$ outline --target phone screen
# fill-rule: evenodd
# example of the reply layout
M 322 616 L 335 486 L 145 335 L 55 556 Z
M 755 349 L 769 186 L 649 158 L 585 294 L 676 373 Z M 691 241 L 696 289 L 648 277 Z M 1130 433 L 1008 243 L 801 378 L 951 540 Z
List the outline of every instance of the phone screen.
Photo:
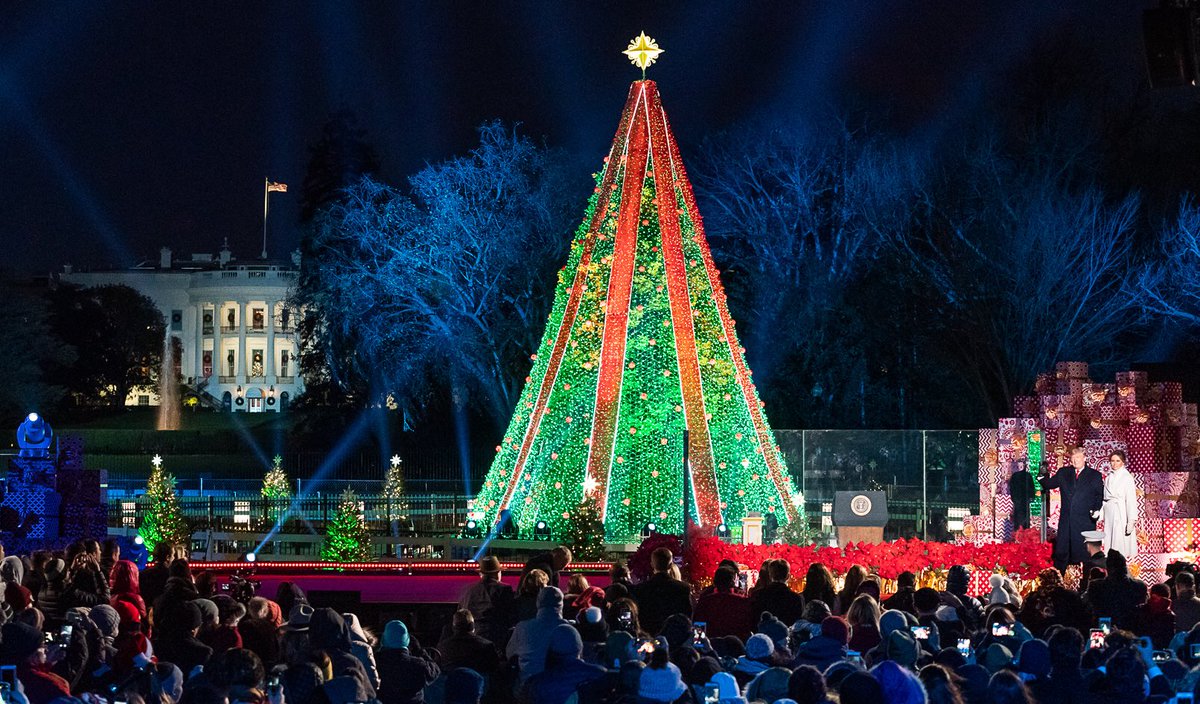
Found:
M 1194 700 L 1194 695 L 1190 692 L 1182 692 L 1175 695 L 1174 699 L 1168 700 L 1174 704 L 1192 704 Z
M 1200 643 L 1195 643 L 1190 646 L 1190 655 L 1193 660 L 1200 659 Z
M 992 635 L 998 637 L 1010 636 L 1011 630 L 1008 625 L 1000 623 L 993 623 L 992 628 Z
M 848 650 L 846 654 L 846 659 L 851 662 L 861 664 L 862 662 L 862 657 L 859 651 L 852 650 Z
M 15 666 L 5 665 L 7 666 L 0 666 L 0 681 L 12 688 L 16 689 L 17 679 L 15 670 Z
M 65 642 L 69 641 L 72 635 L 73 631 L 73 625 L 67 624 L 62 626 L 60 633 L 60 639 Z
M 720 700 L 720 690 L 719 685 L 705 685 L 705 693 L 704 704 L 719 704 Z
M 653 653 L 655 649 L 654 641 L 648 640 L 642 640 L 638 647 L 638 653 L 648 654 Z
M 965 658 L 969 657 L 971 648 L 969 638 L 958 638 L 957 648 L 961 655 Z
M 693 642 L 697 645 L 702 645 L 704 641 L 706 633 L 706 622 L 693 622 Z
M 1089 633 L 1089 648 L 1094 649 L 1102 649 L 1105 644 L 1105 635 L 1101 629 L 1091 629 Z
M 1099 628 L 1107 637 L 1111 632 L 1111 625 L 1112 621 L 1111 617 L 1103 617 L 1098 620 Z
M 920 640 L 928 640 L 929 636 L 929 628 L 926 626 L 912 626 L 910 629 L 915 639 Z
M 1164 650 L 1155 650 L 1152 654 L 1153 661 L 1158 662 L 1165 662 L 1171 659 L 1171 652 Z
M 628 611 L 622 611 L 618 616 L 618 623 L 623 627 L 627 628 L 632 626 L 632 613 Z

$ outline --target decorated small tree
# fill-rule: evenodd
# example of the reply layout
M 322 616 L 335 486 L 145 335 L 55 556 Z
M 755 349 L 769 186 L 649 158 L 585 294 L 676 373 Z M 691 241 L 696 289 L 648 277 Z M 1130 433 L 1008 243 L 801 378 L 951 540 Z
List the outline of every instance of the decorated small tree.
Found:
M 597 495 L 597 484 L 589 477 L 583 482 L 584 492 L 583 499 L 571 514 L 564 538 L 576 559 L 584 561 L 595 561 L 604 558 L 605 527 L 601 517 Z
M 343 493 L 336 513 L 327 528 L 321 551 L 322 561 L 345 562 L 366 561 L 370 556 L 370 537 L 369 530 L 362 515 L 359 499 L 353 490 L 348 487 Z
M 293 498 L 288 477 L 282 466 L 282 456 L 276 455 L 273 461 L 273 467 L 264 476 L 261 494 L 268 501 L 267 514 L 271 522 L 278 522 L 281 516 L 285 514 L 287 503 Z
M 408 514 L 409 508 L 405 493 L 405 487 L 403 470 L 401 458 L 394 454 L 390 460 L 390 467 L 385 478 L 382 494 L 387 506 L 388 519 L 393 523 L 393 533 L 395 530 L 395 524 L 405 520 Z
M 191 532 L 185 519 L 175 487 L 175 477 L 162 468 L 163 461 L 161 456 L 155 455 L 152 461 L 153 469 L 147 483 L 146 496 L 149 504 L 138 531 L 148 551 L 152 553 L 156 545 L 162 542 L 167 542 L 177 546 L 190 547 Z

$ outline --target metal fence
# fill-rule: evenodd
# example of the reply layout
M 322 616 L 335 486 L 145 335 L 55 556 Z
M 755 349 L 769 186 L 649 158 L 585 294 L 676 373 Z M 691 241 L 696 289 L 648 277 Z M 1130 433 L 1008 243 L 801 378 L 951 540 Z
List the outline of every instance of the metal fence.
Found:
M 869 430 L 780 430 L 775 434 L 797 487 L 804 493 L 812 528 L 829 533 L 834 493 L 841 490 L 881 490 L 886 492 L 891 519 L 885 533 L 888 537 L 946 538 L 965 513 L 978 510 L 978 431 Z M 337 507 L 341 491 L 348 486 L 358 494 L 369 526 L 378 535 L 394 534 L 395 529 L 385 517 L 395 512 L 382 493 L 382 469 L 372 478 L 312 479 L 312 472 L 289 470 L 297 478 L 293 489 L 299 498 L 284 509 L 261 498 L 261 473 L 255 478 L 220 476 L 185 479 L 178 482 L 185 513 L 197 530 L 270 530 L 277 522 L 284 533 L 321 531 Z M 406 483 L 409 494 L 408 522 L 402 530 L 424 535 L 454 534 L 465 521 L 467 501 L 479 487 L 488 466 L 475 461 L 466 477 L 445 457 L 431 462 L 405 457 Z M 136 497 L 144 491 L 144 478 L 109 478 L 110 526 L 136 526 L 145 505 Z

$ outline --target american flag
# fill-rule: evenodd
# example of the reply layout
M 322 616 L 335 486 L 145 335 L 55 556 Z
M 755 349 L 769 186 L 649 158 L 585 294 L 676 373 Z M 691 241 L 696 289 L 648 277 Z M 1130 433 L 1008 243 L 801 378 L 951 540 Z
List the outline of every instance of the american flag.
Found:
M 267 192 L 287 192 L 287 184 L 283 183 L 269 182 L 268 180 L 267 188 Z

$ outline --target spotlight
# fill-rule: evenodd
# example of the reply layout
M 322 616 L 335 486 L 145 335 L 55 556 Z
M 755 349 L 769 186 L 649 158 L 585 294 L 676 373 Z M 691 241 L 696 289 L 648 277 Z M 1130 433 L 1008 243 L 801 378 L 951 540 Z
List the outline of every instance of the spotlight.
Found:
M 134 537 L 133 541 L 136 545 L 140 546 L 144 545 L 144 541 L 143 537 L 139 534 Z
M 548 525 L 544 520 L 540 520 L 535 524 L 534 535 L 535 539 L 544 540 L 550 540 L 550 530 Z
M 33 423 L 38 422 L 39 416 L 36 412 L 32 412 L 27 415 L 27 420 Z
M 654 522 L 648 522 L 644 527 L 641 534 L 643 538 L 647 538 L 657 533 L 658 532 L 658 528 Z
M 478 523 L 475 519 L 468 519 L 465 525 L 464 532 L 464 536 L 470 538 L 479 538 L 481 533 Z
M 731 537 L 731 532 L 726 524 L 723 522 L 716 527 L 716 533 L 717 537 L 723 539 L 727 539 Z
M 250 550 L 245 556 L 246 562 L 251 563 L 255 563 L 257 558 L 256 557 L 256 553 Z
M 499 529 L 499 533 L 503 538 L 510 539 L 517 539 L 519 536 L 519 527 L 516 521 L 509 516 L 502 517 Z

